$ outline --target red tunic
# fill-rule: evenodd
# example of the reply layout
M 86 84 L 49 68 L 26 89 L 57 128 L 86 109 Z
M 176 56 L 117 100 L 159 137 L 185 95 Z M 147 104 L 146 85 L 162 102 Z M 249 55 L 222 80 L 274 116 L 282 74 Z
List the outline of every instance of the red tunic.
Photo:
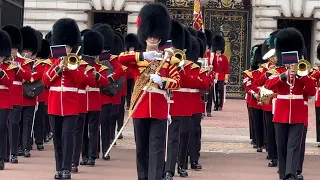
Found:
M 122 66 L 122 68 L 124 72 L 125 75 L 123 76 L 124 80 L 124 84 L 122 89 L 120 93 L 122 97 L 123 96 L 126 96 L 127 94 L 127 86 L 128 72 L 129 72 L 127 67 L 126 66 Z
M 8 62 L 3 62 L 0 66 L 0 70 L 1 68 L 4 72 L 4 73 L 3 77 L 0 77 L 0 97 L 1 101 L 0 105 L 0 109 L 12 109 L 12 104 L 11 102 L 9 88 L 12 86 L 14 77 L 15 76 L 15 72 L 14 72 L 17 67 L 13 65 L 12 65 Z
M 250 93 L 249 92 L 250 88 L 249 90 L 249 86 L 247 86 L 247 82 L 249 81 L 251 76 L 252 76 L 252 72 L 251 69 L 247 69 L 249 70 L 245 70 L 244 73 L 243 86 L 245 90 L 246 94 L 245 99 L 246 99 L 246 103 L 249 104 L 251 100 L 251 98 L 252 98 Z
M 191 88 L 190 90 L 192 97 L 192 105 L 191 103 L 192 109 L 192 114 L 198 114 L 203 112 L 202 102 L 201 95 L 199 89 L 200 89 L 199 86 L 200 80 L 199 76 L 200 72 L 200 68 L 197 64 L 193 63 L 190 69 L 191 79 L 192 82 L 197 82 L 191 84 Z
M 311 77 L 315 79 L 316 83 L 316 87 L 317 91 L 316 89 L 315 101 L 315 105 L 316 107 L 320 107 L 320 87 L 319 89 L 320 85 L 320 74 L 319 70 L 314 70 L 312 74 L 311 73 Z
M 261 105 L 258 104 L 258 100 L 253 97 L 253 94 L 256 93 L 258 94 L 259 93 L 259 89 L 258 87 L 253 85 L 254 80 L 260 77 L 262 69 L 262 68 L 257 69 L 259 70 L 249 71 L 245 71 L 246 77 L 247 78 L 248 78 L 245 85 L 246 92 L 248 92 L 249 93 L 251 97 L 249 103 L 249 107 L 252 107 L 257 109 L 261 109 Z
M 227 56 L 223 55 L 217 56 L 215 53 L 214 57 L 214 61 L 213 70 L 216 74 L 218 82 L 219 81 L 224 81 L 226 76 L 226 75 L 230 74 L 230 70 L 229 63 Z
M 74 70 L 69 70 L 65 68 L 61 75 L 57 74 L 56 69 L 60 63 L 61 59 L 59 58 L 50 58 L 52 64 L 53 64 L 50 68 L 46 68 L 45 72 L 46 72 L 43 76 L 43 82 L 45 86 L 49 86 L 48 109 L 48 114 L 61 116 L 78 115 L 79 113 L 79 102 L 78 87 L 83 83 L 84 79 L 84 72 L 78 69 Z
M 305 123 L 305 117 L 307 117 L 306 111 L 304 111 L 305 108 L 303 95 L 314 96 L 316 92 L 315 83 L 313 79 L 308 76 L 306 76 L 299 78 L 293 78 L 295 79 L 290 81 L 293 82 L 294 80 L 292 92 L 286 79 L 280 79 L 285 75 L 283 74 L 275 76 L 270 76 L 265 85 L 266 89 L 277 89 L 277 98 L 275 104 L 275 110 L 273 120 L 273 122 L 280 123 L 296 124 L 297 123 Z M 282 73 L 286 73 L 286 68 L 282 67 L 278 67 L 280 68 L 276 68 L 277 72 Z
M 210 87 L 211 83 L 210 74 L 208 74 L 208 70 L 203 68 L 200 69 L 199 80 L 199 86 L 198 86 L 200 90 L 208 91 Z M 202 100 L 201 98 L 202 106 L 202 113 L 205 113 L 205 108 L 206 108 L 205 104 Z
M 133 114 L 132 118 L 153 118 L 166 120 L 168 117 L 168 103 L 166 97 L 166 90 L 174 90 L 180 88 L 180 76 L 177 70 L 177 66 L 173 64 L 174 65 L 165 62 L 159 72 L 159 76 L 161 76 L 164 85 L 161 89 L 157 84 L 153 83 L 149 89 L 145 89 L 141 91 L 140 95 L 138 96 L 137 101 L 138 101 L 142 94 L 146 92 L 144 96 L 141 100 L 141 102 L 138 106 L 136 111 Z M 132 67 L 135 72 L 139 71 L 141 72 L 149 65 L 149 61 L 140 58 L 140 54 L 138 51 L 137 53 L 127 54 L 122 54 L 119 56 L 119 60 L 123 65 L 131 68 Z M 136 80 L 139 77 L 135 77 Z
M 25 70 L 25 68 L 28 69 L 28 65 L 30 68 L 30 64 L 28 64 L 32 61 L 28 61 L 20 58 L 15 58 L 14 62 L 20 64 L 20 67 L 16 73 L 14 78 L 13 80 L 13 84 L 10 88 L 10 96 L 12 105 L 22 106 L 23 104 L 23 89 L 22 85 L 23 81 L 30 81 L 32 76 L 31 72 L 27 70 Z
M 110 64 L 114 67 L 114 71 L 113 74 L 108 75 L 108 77 L 112 77 L 114 80 L 118 80 L 122 75 L 123 77 L 124 71 L 123 73 L 122 67 L 118 60 L 118 56 L 112 55 L 109 60 Z M 121 95 L 115 96 L 112 97 L 105 94 L 101 92 L 101 97 L 102 105 L 107 104 L 121 104 Z

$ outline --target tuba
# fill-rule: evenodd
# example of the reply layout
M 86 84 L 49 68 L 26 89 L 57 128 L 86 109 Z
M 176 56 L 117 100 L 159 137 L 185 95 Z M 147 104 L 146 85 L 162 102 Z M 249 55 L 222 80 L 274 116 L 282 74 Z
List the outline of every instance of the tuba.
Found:
M 80 63 L 80 59 L 78 55 L 77 57 L 77 55 L 73 53 L 69 53 L 68 55 L 63 58 L 63 62 L 65 67 L 66 67 L 70 70 L 74 70 L 78 68 Z
M 295 66 L 295 71 L 297 75 L 303 77 L 301 76 L 305 76 L 308 75 L 311 71 L 312 73 L 312 68 L 310 63 L 306 60 L 303 59 L 299 61 Z

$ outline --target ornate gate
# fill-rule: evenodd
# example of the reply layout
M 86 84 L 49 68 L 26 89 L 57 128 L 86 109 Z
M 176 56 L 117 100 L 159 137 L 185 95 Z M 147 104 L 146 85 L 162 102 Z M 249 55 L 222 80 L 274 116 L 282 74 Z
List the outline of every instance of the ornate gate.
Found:
M 242 83 L 243 77 L 243 71 L 247 69 L 250 49 L 251 19 L 251 8 L 245 8 L 241 0 L 209 0 L 207 4 L 203 8 L 204 28 L 212 30 L 215 34 L 219 33 L 224 37 L 226 42 L 225 53 L 229 58 L 231 72 L 227 88 L 227 98 L 244 98 L 245 94 Z M 193 18 L 193 0 L 157 0 L 166 4 L 168 8 L 172 18 L 177 19 L 182 23 L 188 26 L 192 24 Z

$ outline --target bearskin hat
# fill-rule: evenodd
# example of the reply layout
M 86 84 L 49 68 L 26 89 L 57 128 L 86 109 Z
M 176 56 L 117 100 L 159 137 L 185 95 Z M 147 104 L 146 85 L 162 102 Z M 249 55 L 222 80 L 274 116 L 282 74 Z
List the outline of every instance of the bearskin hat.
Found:
M 185 38 L 185 42 L 184 49 L 188 50 L 186 52 L 186 56 L 188 57 L 191 53 L 192 49 L 192 45 L 191 41 L 190 37 L 191 38 L 190 32 L 188 31 L 186 27 L 184 27 Z
M 191 27 L 187 27 L 188 30 L 192 36 L 197 37 L 198 37 L 198 33 L 197 32 L 194 28 Z
M 14 25 L 7 25 L 3 27 L 2 26 L 2 30 L 6 31 L 9 35 L 11 39 L 12 47 L 13 48 L 17 48 L 20 52 L 22 49 L 22 36 L 19 28 Z
M 99 32 L 95 31 L 92 31 L 90 30 L 85 33 L 84 33 L 82 37 L 83 41 L 83 53 L 84 55 L 93 56 L 97 56 L 101 54 L 103 50 L 104 45 L 104 41 L 103 37 Z
M 120 53 L 124 51 L 124 44 L 122 40 L 122 35 L 118 33 L 117 32 L 114 39 L 114 43 L 111 50 L 111 54 L 114 55 L 120 55 Z
M 41 51 L 42 45 L 43 34 L 39 31 L 35 31 L 37 32 L 38 40 L 38 49 L 37 53 L 39 53 Z
M 200 50 L 199 53 L 199 57 L 202 58 L 203 58 L 204 54 L 206 50 L 205 45 L 202 40 L 198 37 L 196 38 L 199 43 Z
M 0 30 L 0 57 L 10 57 L 11 55 L 11 40 L 9 35 L 6 31 L 2 30 Z
M 205 34 L 206 33 L 201 32 L 203 31 L 198 31 L 198 36 L 202 41 L 204 46 L 204 50 L 206 50 L 207 44 L 207 38 Z
M 134 33 L 130 33 L 126 35 L 124 39 L 125 41 L 125 48 L 128 52 L 130 48 L 134 48 L 134 50 L 137 50 L 139 45 L 138 39 L 137 35 L 133 34 Z
M 124 41 L 124 37 L 121 32 L 117 31 L 115 31 L 115 34 L 119 36 L 121 39 L 123 46 L 125 42 Z
M 180 23 L 176 20 L 172 19 L 172 26 L 170 38 L 172 41 L 172 46 L 177 49 L 183 50 L 185 45 L 185 34 L 184 29 L 181 23 Z
M 259 68 L 259 64 L 265 63 L 264 62 L 262 58 L 262 44 L 258 44 L 260 45 L 256 45 L 251 48 L 250 55 L 250 68 L 253 70 L 255 70 Z
M 317 47 L 317 59 L 320 60 L 320 42 Z
M 29 26 L 25 26 L 20 29 L 21 35 L 22 33 L 23 45 L 23 50 L 28 50 L 30 51 L 34 54 L 38 52 L 39 50 L 39 46 L 38 35 L 36 30 Z
M 113 44 L 115 37 L 115 33 L 113 29 L 112 29 L 110 25 L 106 24 L 101 24 L 97 26 L 92 30 L 95 31 L 96 31 L 102 34 L 104 38 L 104 50 L 111 50 L 112 47 L 114 43 Z
M 137 21 L 138 33 L 137 33 L 139 41 L 143 46 L 146 46 L 146 41 L 148 37 L 152 37 L 159 38 L 161 41 L 159 45 L 160 46 L 164 45 L 169 38 L 170 38 L 171 28 L 171 19 L 169 15 L 168 11 L 164 4 L 160 3 L 149 3 L 145 5 L 144 5 L 140 11 L 138 17 Z
M 51 40 L 52 34 L 50 30 L 45 36 L 45 38 L 51 45 Z
M 146 49 L 145 48 L 139 41 L 138 46 L 138 47 L 137 51 L 142 52 Z
M 297 29 L 293 28 L 289 28 L 282 30 L 276 34 L 275 45 L 277 60 L 277 65 L 282 65 L 282 57 L 281 53 L 283 52 L 294 51 L 298 51 L 298 55 L 300 59 L 301 59 L 304 54 L 304 49 L 305 45 L 303 36 L 302 35 Z
M 72 48 L 72 52 L 76 52 L 81 42 L 80 30 L 75 20 L 73 19 L 67 18 L 63 18 L 61 19 L 60 19 L 53 25 L 51 42 L 53 46 L 54 45 L 68 45 Z
M 268 51 L 275 48 L 274 44 L 274 40 L 276 36 L 276 35 L 279 31 L 280 30 L 275 30 L 277 31 L 272 32 L 265 41 L 262 45 L 262 55 L 266 54 Z
M 92 29 L 96 28 L 98 26 L 102 25 L 102 23 L 97 23 L 93 25 Z
M 187 54 L 190 56 L 187 56 L 187 59 L 193 61 L 193 62 L 197 62 L 199 57 L 200 51 L 200 46 L 198 40 L 197 41 L 196 37 L 192 36 L 190 36 L 190 39 L 192 46 L 190 54 Z
M 47 59 L 50 55 L 50 44 L 46 39 L 42 39 L 41 45 L 41 49 L 39 53 L 38 51 L 37 57 L 41 58 L 42 59 Z
M 215 52 L 218 50 L 219 50 L 223 51 L 221 52 L 223 55 L 225 48 L 225 41 L 223 37 L 220 35 L 218 34 L 214 36 L 212 42 L 212 51 Z
M 212 45 L 213 35 L 212 31 L 208 29 L 205 29 L 205 33 L 207 40 L 207 45 L 209 49 L 210 49 Z
M 87 32 L 92 31 L 89 29 L 85 29 L 80 32 L 81 37 L 81 39 L 83 35 Z

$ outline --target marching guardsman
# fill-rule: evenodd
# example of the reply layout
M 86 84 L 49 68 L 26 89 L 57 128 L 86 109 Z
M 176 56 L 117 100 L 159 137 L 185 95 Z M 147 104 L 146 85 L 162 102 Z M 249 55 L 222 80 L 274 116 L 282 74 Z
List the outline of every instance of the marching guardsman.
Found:
M 111 120 L 112 100 L 112 96 L 108 95 L 103 92 L 101 92 L 101 103 L 100 103 L 102 107 L 100 116 L 101 130 L 101 137 L 102 147 L 103 159 L 106 160 L 110 160 L 110 155 L 105 155 L 110 146 L 111 137 Z M 93 30 L 98 32 L 102 34 L 104 38 L 104 46 L 102 54 L 106 53 L 112 49 L 114 43 L 115 37 L 116 36 L 114 31 L 109 24 L 101 24 L 94 27 Z M 110 56 L 111 57 L 107 60 L 103 60 L 108 62 L 108 64 L 114 68 L 113 73 L 109 73 L 108 75 L 108 79 L 109 83 L 113 83 L 121 77 L 122 77 L 123 73 L 122 67 L 118 60 L 118 56 L 109 54 Z M 100 62 L 105 64 L 107 62 Z
M 125 46 L 127 53 L 131 53 L 137 51 L 139 47 L 140 43 L 139 43 L 137 35 L 135 34 L 130 33 L 125 36 Z M 132 93 L 134 85 L 134 82 L 132 70 L 130 68 L 126 68 L 127 80 L 127 86 L 126 103 L 126 109 L 129 110 Z M 119 138 L 120 140 L 120 137 Z
M 80 106 L 80 112 L 74 134 L 75 138 L 75 145 L 73 157 L 72 170 L 74 172 L 78 172 L 78 168 L 80 155 L 82 149 L 82 158 L 81 165 L 87 165 L 94 166 L 97 157 L 98 147 L 98 142 L 99 124 L 100 126 L 99 120 L 101 108 L 100 99 L 100 86 L 107 86 L 109 83 L 107 77 L 107 67 L 96 63 L 103 49 L 104 41 L 103 36 L 99 32 L 91 31 L 87 31 L 82 35 L 83 43 L 83 51 L 82 60 L 79 68 L 83 68 L 84 73 L 86 78 L 83 84 L 79 88 L 79 94 L 80 100 L 84 104 L 85 110 Z M 82 142 L 82 137 L 86 137 L 89 139 Z M 84 91 L 86 93 L 81 93 Z
M 213 69 L 214 61 L 214 53 L 211 51 L 213 39 L 213 34 L 211 30 L 207 29 L 205 29 L 205 34 L 207 38 L 207 41 L 206 52 L 204 56 L 205 59 L 206 57 L 208 61 L 207 65 L 209 66 L 210 70 L 210 76 L 213 76 L 210 78 L 214 78 L 214 71 L 212 71 Z M 212 89 L 209 90 L 208 97 L 208 101 L 206 105 L 206 109 L 207 115 L 209 117 L 213 116 L 211 115 L 212 109 L 212 104 L 214 101 L 214 96 L 213 86 Z
M 277 161 L 278 157 L 277 153 L 277 149 L 273 119 L 272 108 L 272 100 L 271 98 L 269 102 L 260 102 L 262 103 L 262 107 L 264 120 L 266 126 L 265 130 L 267 131 L 265 133 L 267 141 L 267 149 L 268 154 L 267 158 L 271 160 L 268 165 L 270 167 L 276 167 L 277 165 Z M 266 75 L 267 71 L 275 71 L 274 68 L 276 67 L 277 59 L 275 55 L 274 42 L 274 40 L 278 31 L 275 31 L 269 35 L 268 39 L 264 42 L 262 46 L 262 50 L 263 60 L 267 60 L 267 62 L 262 64 L 263 69 L 261 73 L 260 77 L 254 80 L 254 86 L 256 86 L 261 90 L 259 91 L 263 91 L 264 86 L 267 79 Z
M 262 59 L 262 52 L 261 50 L 262 44 L 260 44 L 252 47 L 250 57 L 251 55 L 250 60 L 251 72 L 246 73 L 248 77 L 247 81 L 245 85 L 246 92 L 249 92 L 251 97 L 250 99 L 249 106 L 251 110 L 254 127 L 256 144 L 255 143 L 254 148 L 257 148 L 257 152 L 262 152 L 262 148 L 264 144 L 264 131 L 263 116 L 263 112 L 261 108 L 260 101 L 259 92 L 259 88 L 256 86 L 254 86 L 254 81 L 260 77 L 263 69 L 261 66 L 264 62 Z
M 226 91 L 225 93 L 226 88 L 225 87 L 229 77 L 230 71 L 229 62 L 228 57 L 224 55 L 225 43 L 225 42 L 224 38 L 220 35 L 216 35 L 213 39 L 212 45 L 212 49 L 214 53 L 214 59 L 213 70 L 215 73 L 215 79 L 214 83 L 215 93 L 215 105 L 214 109 L 215 111 L 222 110 L 223 105 L 226 97 L 225 98 Z
M 116 123 L 118 127 L 116 128 L 120 130 L 123 124 L 121 121 L 119 126 L 119 111 L 121 103 L 121 98 L 122 94 L 122 90 L 112 97 L 112 103 L 111 122 L 111 143 L 115 137 Z M 114 43 L 111 49 L 111 53 L 113 56 L 117 56 L 121 54 L 124 50 L 124 40 L 122 34 L 115 32 L 115 38 Z M 116 62 L 117 65 L 115 67 L 116 69 L 120 69 L 118 68 L 121 67 L 121 78 L 125 79 L 125 71 L 124 71 L 123 67 L 116 58 L 112 58 L 114 59 L 110 60 Z M 125 80 L 122 83 L 123 88 L 125 83 L 126 83 Z
M 46 73 L 43 76 L 43 82 L 45 86 L 49 86 L 48 108 L 48 112 L 52 127 L 55 153 L 56 169 L 55 179 L 71 179 L 72 155 L 73 154 L 74 140 L 73 135 L 79 111 L 79 98 L 78 89 L 79 85 L 83 83 L 85 73 L 77 69 L 79 62 L 79 58 L 71 53 L 76 53 L 79 48 L 79 44 L 81 43 L 80 32 L 75 20 L 68 18 L 61 18 L 53 25 L 52 34 L 52 45 L 65 45 L 66 53 L 68 56 L 56 57 L 49 58 L 53 65 L 45 70 Z M 74 65 L 70 64 L 69 56 L 72 56 L 76 61 Z M 59 56 L 60 54 L 60 48 L 59 50 Z
M 175 168 L 177 160 L 179 149 L 179 140 L 181 129 L 182 118 L 185 116 L 188 116 L 189 112 L 187 112 L 187 107 L 185 103 L 187 103 L 187 98 L 189 94 L 188 89 L 184 87 L 182 82 L 188 80 L 187 75 L 183 81 L 180 75 L 181 85 L 179 90 L 173 90 L 169 100 L 171 100 L 170 105 L 169 113 L 172 121 L 169 127 L 168 135 L 167 160 L 165 163 L 165 180 L 172 180 L 175 173 Z M 185 48 L 185 32 L 183 26 L 176 20 L 172 19 L 171 39 L 173 48 L 183 51 Z M 182 67 L 178 67 L 179 73 L 180 74 L 184 73 Z M 181 52 L 180 55 L 182 59 L 185 58 L 184 52 Z M 190 39 L 190 35 L 188 33 L 189 37 Z
M 21 120 L 22 113 L 23 97 L 23 91 L 22 82 L 28 82 L 33 81 L 30 69 L 28 70 L 29 63 L 32 62 L 17 57 L 18 52 L 22 50 L 22 36 L 19 28 L 15 26 L 11 25 L 7 25 L 2 28 L 2 30 L 6 31 L 9 35 L 11 39 L 12 44 L 11 55 L 12 60 L 12 64 L 17 66 L 18 68 L 15 69 L 15 76 L 13 81 L 13 85 L 10 88 L 10 95 L 11 101 L 13 108 L 9 116 L 9 129 L 8 127 L 9 136 L 11 159 L 10 158 L 11 163 L 18 163 L 18 157 L 17 159 L 18 152 L 18 148 L 20 128 L 19 124 Z M 35 41 L 35 39 L 32 40 Z
M 300 149 L 302 136 L 303 134 L 305 119 L 307 116 L 307 111 L 304 111 L 305 107 L 304 102 L 304 95 L 310 96 L 314 96 L 316 92 L 315 81 L 309 77 L 307 73 L 302 76 L 298 75 L 295 69 L 296 64 L 304 55 L 304 40 L 302 35 L 296 28 L 288 28 L 279 32 L 276 37 L 277 39 L 275 45 L 276 49 L 277 63 L 282 66 L 275 68 L 280 75 L 270 73 L 269 78 L 266 82 L 265 87 L 268 89 L 276 89 L 277 94 L 277 98 L 275 102 L 275 107 L 273 121 L 275 126 L 276 138 L 278 153 L 279 175 L 280 179 L 294 180 L 296 176 L 296 172 L 298 167 Z
M 45 133 L 46 124 L 49 122 L 48 117 L 46 111 L 45 103 L 47 99 L 48 94 L 47 93 L 47 89 L 46 87 L 43 91 L 37 98 L 38 105 L 37 110 L 35 115 L 34 132 L 34 136 L 36 145 L 38 150 L 43 150 L 44 148 L 43 143 L 47 134 L 48 133 Z M 41 48 L 37 55 L 36 67 L 35 68 L 37 73 L 40 77 L 40 79 L 42 79 L 44 68 L 46 65 L 51 66 L 50 61 L 48 61 L 48 59 L 50 55 L 50 44 L 47 40 L 43 39 L 39 39 L 42 41 L 41 44 Z
M 158 180 L 162 179 L 164 167 L 165 155 L 165 141 L 167 122 L 169 115 L 167 97 L 167 90 L 180 89 L 180 78 L 176 64 L 172 64 L 167 61 L 169 59 L 173 60 L 175 57 L 169 54 L 172 49 L 165 49 L 167 59 L 163 59 L 162 54 L 158 51 L 159 46 L 163 46 L 170 37 L 171 27 L 171 20 L 167 8 L 161 3 L 150 3 L 143 6 L 139 13 L 137 21 L 138 31 L 138 36 L 140 43 L 146 46 L 146 52 L 139 52 L 131 55 L 122 55 L 118 57 L 122 64 L 131 68 L 135 71 L 138 76 L 136 79 L 130 110 L 137 110 L 132 112 L 134 127 L 136 146 L 136 154 L 138 179 Z M 150 86 L 148 85 L 151 79 Z M 157 60 L 160 58 L 162 61 Z
M 10 144 L 7 144 L 8 119 L 10 112 L 12 108 L 12 104 L 10 100 L 9 89 L 12 86 L 16 67 L 9 62 L 9 58 L 11 57 L 11 41 L 10 37 L 6 31 L 0 30 L 0 86 L 0 96 L 1 100 L 0 107 L 0 170 L 4 170 L 5 166 L 5 162 L 7 147 Z
M 320 89 L 320 81 L 319 77 L 318 79 L 316 78 L 317 87 L 317 91 L 315 97 L 315 105 L 316 121 L 316 128 L 317 142 L 319 142 L 320 142 L 320 92 L 319 93 Z M 320 44 L 318 44 L 317 49 L 317 59 L 320 60 Z M 320 67 L 320 66 L 316 67 L 314 72 L 319 71 L 319 67 Z M 320 147 L 320 143 L 318 145 L 318 147 Z

